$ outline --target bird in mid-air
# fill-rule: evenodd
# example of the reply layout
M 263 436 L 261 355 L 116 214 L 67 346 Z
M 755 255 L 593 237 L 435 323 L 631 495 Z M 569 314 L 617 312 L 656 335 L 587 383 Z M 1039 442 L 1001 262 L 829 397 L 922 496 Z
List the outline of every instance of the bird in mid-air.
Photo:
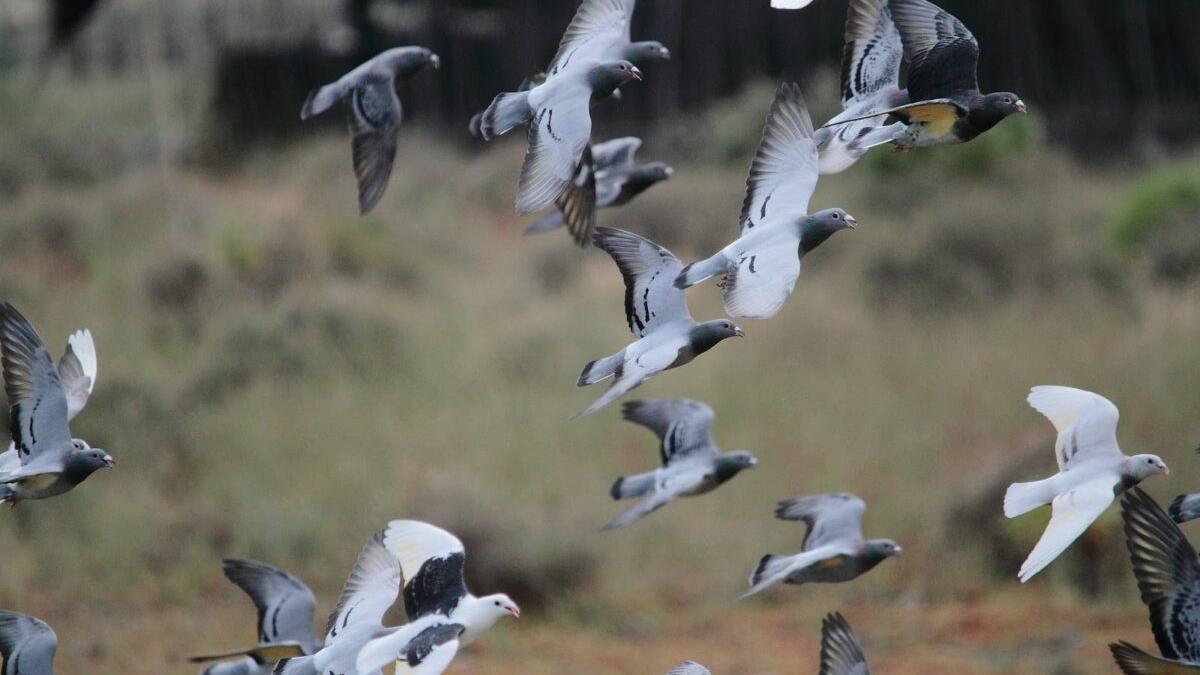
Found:
M 1175 522 L 1181 524 L 1195 519 L 1200 517 L 1200 493 L 1180 494 L 1169 504 L 1168 512 Z M 1200 454 L 1200 447 L 1196 450 Z
M 1004 499 L 1004 514 L 1011 519 L 1046 504 L 1052 505 L 1052 516 L 1042 536 L 1020 568 L 1019 575 L 1021 582 L 1026 582 L 1055 559 L 1105 511 L 1117 495 L 1153 475 L 1168 473 L 1168 468 L 1161 458 L 1153 454 L 1123 455 L 1115 435 L 1120 412 L 1112 402 L 1095 393 L 1064 386 L 1037 386 L 1032 389 L 1027 399 L 1031 406 L 1050 420 L 1058 432 L 1055 449 L 1059 473 L 1040 481 L 1013 484 L 1007 489 Z
M 828 209 L 808 215 L 808 206 L 819 176 L 818 156 L 812 123 L 798 86 L 784 83 L 778 89 L 747 179 L 747 192 L 741 212 L 739 238 L 709 258 L 690 264 L 679 273 L 675 281 L 677 288 L 687 288 L 723 273 L 725 311 L 732 317 L 767 318 L 777 313 L 792 292 L 801 270 L 802 259 L 836 232 L 856 226 L 856 220 L 842 209 Z
M 616 500 L 639 498 L 632 507 L 602 528 L 606 531 L 626 526 L 680 497 L 695 496 L 712 491 L 744 470 L 755 467 L 758 461 L 751 453 L 740 450 L 722 454 L 711 436 L 715 416 L 711 407 L 699 401 L 687 399 L 647 399 L 627 402 L 622 409 L 626 420 L 650 429 L 659 438 L 662 467 L 649 472 L 617 478 L 609 493 Z
M 311 590 L 298 578 L 272 565 L 252 560 L 227 559 L 222 562 L 225 576 L 248 596 L 254 604 L 258 617 L 257 626 L 258 644 L 249 648 L 193 657 L 188 660 L 196 663 L 220 661 L 204 669 L 200 675 L 269 675 L 275 663 L 282 659 L 312 654 L 319 648 L 312 630 L 312 621 L 316 606 L 316 600 Z
M 57 637 L 49 625 L 39 619 L 15 612 L 0 610 L 0 654 L 3 658 L 3 674 L 8 675 L 54 675 L 53 661 L 57 648 Z
M 1113 657 L 1126 675 L 1150 675 L 1160 673 L 1200 673 L 1200 634 L 1196 631 L 1200 623 L 1200 559 L 1177 525 L 1150 496 L 1137 487 L 1122 495 L 1121 504 L 1125 535 L 1133 570 L 1142 599 L 1148 609 L 1151 628 L 1162 657 L 1153 656 L 1126 642 L 1109 644 Z
M 903 554 L 901 547 L 891 539 L 863 539 L 860 523 L 867 507 L 863 500 L 849 492 L 805 496 L 780 502 L 775 512 L 777 519 L 803 522 L 808 526 L 800 553 L 793 555 L 764 555 L 750 577 L 750 589 L 740 597 L 745 598 L 781 582 L 791 584 L 843 582 L 850 581 L 869 571 L 885 559 Z
M 852 154 L 883 144 L 892 143 L 895 151 L 907 151 L 915 147 L 967 142 L 987 131 L 1012 114 L 1025 112 L 1026 106 L 1019 96 L 1011 92 L 981 93 L 977 77 L 979 45 L 967 27 L 952 15 L 926 0 L 888 0 L 888 8 L 901 38 L 905 60 L 908 64 L 905 103 L 882 109 L 873 106 L 866 112 L 855 116 L 840 115 L 825 126 L 832 127 L 887 115 L 897 122 L 859 130 L 847 146 Z M 878 9 L 877 2 L 851 6 L 851 20 L 856 17 L 856 7 Z M 877 75 L 893 74 L 889 59 L 887 69 L 880 62 Z M 895 45 L 887 37 L 890 33 L 885 28 L 881 45 Z M 858 62 L 875 66 L 867 59 Z
M 529 235 L 552 231 L 564 225 L 579 245 L 590 244 L 595 221 L 595 208 L 623 206 L 656 183 L 669 179 L 673 174 L 673 169 L 664 162 L 635 163 L 635 153 L 642 143 L 638 137 L 623 137 L 592 145 L 584 152 L 575 175 L 554 203 L 557 209 L 540 218 L 525 229 L 524 234 Z
M 95 352 L 89 333 L 74 333 L 59 366 L 55 366 L 45 345 L 33 327 L 11 304 L 0 305 L 0 342 L 5 390 L 9 400 L 13 448 L 0 455 L 0 503 L 7 502 L 12 506 L 23 500 L 40 499 L 56 496 L 69 491 L 97 470 L 112 466 L 116 463 L 109 454 L 71 435 L 68 421 L 83 408 L 91 391 L 96 371 Z
M 628 325 L 637 340 L 616 353 L 585 365 L 576 386 L 586 386 L 614 377 L 611 387 L 593 403 L 572 417 L 576 418 L 593 413 L 619 398 L 650 378 L 666 370 L 685 365 L 723 340 L 744 335 L 741 329 L 728 320 L 721 319 L 698 323 L 690 316 L 683 290 L 676 287 L 673 281 L 684 267 L 670 251 L 638 235 L 614 228 L 596 227 L 594 243 L 610 255 L 616 263 L 625 283 L 625 312 Z
M 790 10 L 801 9 L 811 4 L 814 0 L 771 0 L 771 7 L 778 9 L 783 9 Z
M 310 93 L 302 108 L 301 119 L 306 119 L 323 112 L 343 98 L 348 98 L 353 161 L 357 181 L 360 213 L 365 214 L 375 208 L 385 191 L 394 165 L 398 132 L 402 119 L 402 107 L 395 88 L 396 81 L 405 82 L 427 68 L 437 69 L 441 65 L 438 55 L 423 47 L 410 46 L 389 49 L 368 60 L 337 80 Z
M 826 616 L 822 622 L 822 632 L 819 675 L 871 675 L 863 652 L 851 627 L 844 617 L 837 611 Z
M 711 675 L 709 669 L 698 663 L 690 660 L 681 663 L 673 667 L 667 671 L 666 675 Z

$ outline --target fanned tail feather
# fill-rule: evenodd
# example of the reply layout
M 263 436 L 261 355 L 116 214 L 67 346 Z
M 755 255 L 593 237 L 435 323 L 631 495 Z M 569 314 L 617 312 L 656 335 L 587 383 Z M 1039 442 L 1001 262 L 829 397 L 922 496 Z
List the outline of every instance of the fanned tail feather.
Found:
M 689 288 L 727 270 L 727 264 L 723 254 L 719 252 L 710 258 L 695 262 L 685 267 L 676 278 L 675 283 L 676 288 Z
M 506 92 L 498 94 L 490 105 L 483 113 L 480 123 L 480 131 L 482 139 L 489 140 L 495 137 L 506 133 L 514 127 L 529 120 L 532 115 L 528 102 L 529 92 Z

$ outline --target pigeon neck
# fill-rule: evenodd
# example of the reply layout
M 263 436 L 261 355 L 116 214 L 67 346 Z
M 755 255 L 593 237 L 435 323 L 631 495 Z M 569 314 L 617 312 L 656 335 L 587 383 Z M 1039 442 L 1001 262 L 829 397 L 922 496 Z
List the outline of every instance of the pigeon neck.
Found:
M 690 335 L 690 342 L 694 353 L 698 355 L 707 351 L 724 339 L 724 335 L 718 332 L 715 327 L 704 324 L 700 324 L 692 328 Z
M 739 473 L 745 466 L 736 459 L 729 456 L 722 456 L 717 460 L 715 468 L 715 477 L 718 483 L 723 483 L 729 480 Z
M 453 620 L 463 625 L 465 630 L 460 638 L 460 644 L 465 645 L 473 640 L 496 623 L 503 614 L 493 610 L 491 604 L 469 594 L 462 599 L 453 615 Z
M 826 227 L 822 227 L 819 222 L 807 218 L 801 222 L 801 233 L 800 248 L 801 254 L 805 254 L 816 248 L 829 238 L 833 234 L 833 230 Z
M 61 473 L 59 478 L 67 483 L 73 485 L 80 483 L 97 470 L 99 468 L 93 463 L 88 461 L 80 454 L 76 453 L 72 453 L 67 460 Z

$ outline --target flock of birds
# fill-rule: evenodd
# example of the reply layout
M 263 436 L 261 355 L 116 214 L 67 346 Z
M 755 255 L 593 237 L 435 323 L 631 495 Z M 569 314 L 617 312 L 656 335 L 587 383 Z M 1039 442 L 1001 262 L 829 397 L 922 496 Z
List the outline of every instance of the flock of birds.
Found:
M 710 257 L 687 265 L 662 246 L 631 232 L 595 225 L 596 208 L 621 206 L 673 173 L 669 165 L 634 161 L 642 141 L 631 137 L 593 143 L 590 108 L 613 98 L 652 61 L 670 59 L 669 49 L 655 41 L 631 41 L 630 26 L 635 0 L 583 0 L 547 69 L 497 97 L 468 127 L 486 141 L 526 124 L 529 141 L 515 200 L 521 215 L 556 207 L 526 230 L 535 234 L 565 227 L 579 244 L 592 243 L 613 258 L 625 282 L 625 314 L 634 342 L 583 367 L 579 387 L 613 379 L 607 391 L 575 416 L 593 414 L 661 372 L 687 364 L 726 339 L 744 334 L 729 318 L 695 322 L 687 306 L 684 290 L 719 275 L 729 317 L 769 318 L 780 310 L 793 290 L 804 257 L 835 233 L 858 225 L 845 209 L 808 210 L 819 176 L 844 171 L 874 146 L 890 145 L 894 151 L 969 141 L 1026 106 L 1016 94 L 981 93 L 976 78 L 979 44 L 961 21 L 926 0 L 849 0 L 843 59 L 841 114 L 815 129 L 798 86 L 784 83 L 775 94 L 748 177 L 737 239 Z M 475 597 L 464 584 L 465 547 L 453 534 L 428 523 L 398 519 L 366 541 L 319 642 L 311 629 L 316 600 L 304 582 L 276 567 L 252 560 L 224 560 L 224 574 L 250 597 L 258 613 L 256 646 L 197 657 L 207 675 L 374 675 L 393 662 L 398 673 L 440 674 L 461 649 L 505 616 L 520 616 L 519 606 L 504 593 Z M 1125 673 L 1200 672 L 1200 559 L 1176 524 L 1200 516 L 1200 495 L 1182 495 L 1165 511 L 1135 485 L 1169 469 L 1157 455 L 1124 455 L 1116 440 L 1118 408 L 1099 394 L 1062 386 L 1034 386 L 1027 401 L 1056 427 L 1057 474 L 1043 480 L 1010 485 L 1002 507 L 1009 518 L 1049 504 L 1051 520 L 1017 575 L 1025 583 L 1052 562 L 1120 495 L 1130 555 L 1161 658 L 1123 642 L 1111 645 L 1113 657 Z M 60 496 L 115 460 L 72 434 L 68 424 L 85 406 L 97 377 L 97 356 L 90 331 L 76 331 L 56 365 L 40 335 L 15 307 L 0 304 L 0 351 L 13 443 L 0 457 L 0 502 L 16 503 Z M 709 493 L 759 462 L 749 451 L 721 452 L 713 437 L 714 410 L 691 399 L 632 400 L 623 406 L 624 419 L 652 430 L 659 440 L 661 467 L 614 481 L 611 498 L 635 502 L 602 530 L 625 527 L 679 498 Z M 347 101 L 361 213 L 376 207 L 389 182 L 402 114 L 395 85 L 441 63 L 437 55 L 420 46 L 388 50 L 310 95 L 300 115 L 306 119 Z M 852 581 L 903 550 L 891 539 L 865 539 L 861 531 L 866 502 L 851 493 L 805 495 L 778 503 L 775 516 L 808 526 L 798 554 L 763 556 L 753 570 L 744 598 L 774 585 Z M 43 621 L 13 612 L 0 612 L 0 647 L 6 675 L 51 674 L 57 637 Z M 847 621 L 836 612 L 823 621 L 820 672 L 825 675 L 868 674 L 866 659 Z M 384 614 L 402 595 L 407 624 L 384 627 Z M 690 660 L 670 670 L 668 675 L 696 675 L 710 671 Z M 779 6 L 803 7 L 807 0 L 776 0 Z

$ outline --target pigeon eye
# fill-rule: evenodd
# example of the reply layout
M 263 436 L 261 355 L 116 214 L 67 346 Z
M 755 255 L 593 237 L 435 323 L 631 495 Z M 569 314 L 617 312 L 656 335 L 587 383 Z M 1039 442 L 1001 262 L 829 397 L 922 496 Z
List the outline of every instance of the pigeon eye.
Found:
M 1012 102 L 1011 98 L 1007 97 L 1005 97 L 1004 100 L 1005 103 L 1010 103 Z
M 840 215 L 836 213 L 835 213 L 832 215 L 833 219 L 840 219 Z
M 501 604 L 497 601 L 494 601 L 494 605 L 498 607 Z

